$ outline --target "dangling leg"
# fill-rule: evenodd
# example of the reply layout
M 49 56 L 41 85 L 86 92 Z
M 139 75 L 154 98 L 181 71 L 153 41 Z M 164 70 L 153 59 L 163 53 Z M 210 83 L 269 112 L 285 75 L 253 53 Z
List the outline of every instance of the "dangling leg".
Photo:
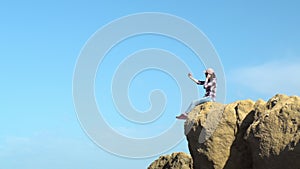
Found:
M 177 119 L 186 119 L 188 115 L 188 113 L 192 111 L 196 106 L 206 102 L 211 101 L 211 98 L 209 97 L 205 97 L 197 100 L 192 101 L 190 105 L 189 106 L 186 111 L 179 116 L 176 116 Z
M 186 111 L 179 116 L 176 116 L 177 119 L 186 119 L 188 114 L 192 109 L 198 105 L 200 100 L 194 100 L 194 102 L 193 100 L 189 106 Z
M 191 109 L 194 109 L 197 105 L 201 104 L 201 100 L 203 99 L 197 99 L 199 100 L 195 100 L 191 102 L 191 103 L 185 112 L 185 114 L 187 114 L 193 110 Z

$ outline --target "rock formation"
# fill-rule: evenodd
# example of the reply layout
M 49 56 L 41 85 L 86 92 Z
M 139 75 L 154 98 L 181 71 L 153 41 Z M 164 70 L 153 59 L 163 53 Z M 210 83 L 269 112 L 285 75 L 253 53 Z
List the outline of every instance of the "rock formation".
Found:
M 191 156 L 187 154 L 182 152 L 177 152 L 179 153 L 173 153 L 170 155 L 161 156 L 148 167 L 148 169 L 191 169 L 192 167 L 192 161 Z
M 300 98 L 296 96 L 289 97 L 284 95 L 276 95 L 267 102 L 260 100 L 256 102 L 249 100 L 239 101 L 226 105 L 211 102 L 203 104 L 195 108 L 190 114 L 185 124 L 185 128 L 190 152 L 193 159 L 194 169 L 283 169 L 300 169 L 300 144 L 298 144 L 300 137 Z
M 300 169 L 300 146 L 299 142 L 300 136 L 300 97 L 290 97 L 282 95 L 277 95 L 271 99 L 266 103 L 261 102 L 256 105 L 255 110 L 254 122 L 251 125 L 247 130 L 245 137 L 249 146 L 251 150 L 252 156 L 253 168 L 258 169 L 264 169 L 268 168 L 273 169 Z
M 180 168 L 184 163 L 186 167 L 192 164 L 194 169 L 289 169 L 300 169 L 300 146 L 299 142 L 300 136 L 300 97 L 296 96 L 276 95 L 267 102 L 260 100 L 254 102 L 250 100 L 239 101 L 225 105 L 214 102 L 209 102 L 198 106 L 190 113 L 185 123 L 185 132 L 188 142 L 189 149 L 193 162 L 187 160 L 187 156 L 180 153 L 169 156 L 162 156 L 151 165 L 149 169 L 159 168 L 170 169 Z

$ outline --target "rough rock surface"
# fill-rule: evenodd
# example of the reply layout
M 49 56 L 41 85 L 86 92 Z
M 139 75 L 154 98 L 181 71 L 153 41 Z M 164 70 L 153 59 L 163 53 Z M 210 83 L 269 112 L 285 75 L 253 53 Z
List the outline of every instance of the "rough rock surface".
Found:
M 266 103 L 261 101 L 255 105 L 255 112 L 254 121 L 248 129 L 245 137 L 252 152 L 253 168 L 258 169 L 264 169 L 268 168 L 273 169 L 300 169 L 300 146 L 299 142 L 300 136 L 300 98 L 295 96 L 294 97 L 290 97 L 283 95 L 277 95 L 271 99 Z
M 188 142 L 189 150 L 192 156 L 194 169 L 286 169 L 300 169 L 300 146 L 299 142 L 300 136 L 300 98 L 296 96 L 276 95 L 267 102 L 260 100 L 256 102 L 249 100 L 238 101 L 230 104 L 225 105 L 218 103 L 209 102 L 198 106 L 190 113 L 188 118 L 185 123 L 185 130 Z
M 192 169 L 192 160 L 191 156 L 187 154 L 182 152 L 177 152 L 179 153 L 173 153 L 170 155 L 161 156 L 151 164 L 148 168 L 149 169 Z

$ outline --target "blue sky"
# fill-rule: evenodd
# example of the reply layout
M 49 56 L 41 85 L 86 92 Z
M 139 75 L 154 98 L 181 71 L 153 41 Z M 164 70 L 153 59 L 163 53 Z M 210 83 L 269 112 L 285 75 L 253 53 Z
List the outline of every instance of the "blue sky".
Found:
M 120 157 L 103 150 L 91 141 L 80 126 L 73 103 L 72 88 L 73 75 L 76 63 L 81 50 L 90 37 L 98 30 L 112 21 L 125 16 L 142 12 L 163 12 L 182 18 L 193 24 L 205 34 L 214 46 L 221 60 L 224 70 L 226 82 L 226 103 L 248 98 L 255 100 L 261 98 L 265 100 L 278 93 L 284 93 L 290 95 L 300 95 L 300 81 L 298 77 L 300 73 L 300 33 L 300 23 L 299 2 L 295 0 L 287 1 L 275 1 L 267 0 L 263 2 L 257 0 L 249 2 L 235 1 L 217 2 L 193 1 L 148 1 L 144 0 L 134 1 L 102 1 L 26 1 L 22 2 L 14 1 L 2 1 L 0 7 L 0 54 L 1 58 L 0 67 L 1 86 L 0 91 L 1 110 L 0 127 L 0 168 L 29 169 L 53 169 L 68 168 L 77 169 L 88 168 L 92 169 L 105 168 L 145 168 L 160 155 L 149 158 L 136 159 Z M 151 90 L 158 88 L 164 91 L 167 101 L 164 113 L 156 122 L 142 125 L 130 122 L 118 114 L 111 98 L 109 81 L 121 59 L 136 51 L 148 48 L 159 48 L 172 52 L 185 62 L 196 77 L 201 79 L 204 66 L 187 47 L 169 38 L 155 35 L 145 35 L 127 39 L 112 49 L 100 66 L 95 81 L 95 93 L 98 105 L 104 112 L 103 116 L 113 129 L 124 135 L 141 138 L 154 136 L 161 133 L 174 123 L 174 116 L 179 114 L 180 92 L 173 78 L 159 71 L 151 70 L 140 73 L 133 79 L 128 92 L 133 105 L 138 110 L 145 111 L 149 108 L 148 95 Z M 163 154 L 179 151 L 188 152 L 187 142 L 183 141 L 176 146 Z M 202 88 L 199 87 L 199 95 L 203 94 Z

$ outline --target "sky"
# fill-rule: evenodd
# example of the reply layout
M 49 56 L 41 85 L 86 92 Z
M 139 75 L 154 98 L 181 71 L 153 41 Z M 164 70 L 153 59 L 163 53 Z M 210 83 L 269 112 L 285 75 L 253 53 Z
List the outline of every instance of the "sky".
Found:
M 296 0 L 284 1 L 279 0 L 251 1 L 237 1 L 211 2 L 199 0 L 183 1 L 130 0 L 116 1 L 29 1 L 1 1 L 0 10 L 0 75 L 1 79 L 0 96 L 0 168 L 27 169 L 78 169 L 87 168 L 92 169 L 145 168 L 161 155 L 182 151 L 188 153 L 187 143 L 182 132 L 184 121 L 179 121 L 174 118 L 185 109 L 191 100 L 202 96 L 204 92 L 202 87 L 196 86 L 186 76 L 189 71 L 198 79 L 204 79 L 203 71 L 206 65 L 201 58 L 210 56 L 199 56 L 187 45 L 176 39 L 160 34 L 147 33 L 125 38 L 112 47 L 101 62 L 92 63 L 98 67 L 94 75 L 82 73 L 82 77 L 92 77 L 95 102 L 100 112 L 93 122 L 106 124 L 112 131 L 95 130 L 96 135 L 102 142 L 92 137 L 80 115 L 81 111 L 77 109 L 77 105 L 88 101 L 83 92 L 82 102 L 75 103 L 74 87 L 78 82 L 75 77 L 78 64 L 85 59 L 82 55 L 92 39 L 115 21 L 119 21 L 129 16 L 151 12 L 165 14 L 187 22 L 200 30 L 217 53 L 224 74 L 217 74 L 218 79 L 225 78 L 225 86 L 219 86 L 227 99 L 218 101 L 226 103 L 247 99 L 257 100 L 262 99 L 266 101 L 277 93 L 292 95 L 300 95 L 300 48 L 300 14 L 299 10 L 300 2 Z M 169 133 L 171 137 L 162 141 L 165 147 L 158 144 L 145 145 L 145 147 L 129 146 L 109 134 L 113 131 L 135 140 L 143 139 L 148 140 Z M 164 58 L 154 54 L 149 60 L 139 62 L 128 57 L 145 56 L 147 51 L 163 54 Z M 108 33 L 106 39 L 100 39 L 93 49 L 99 50 L 116 35 Z M 152 113 L 157 114 L 154 118 L 145 122 L 138 121 Z M 152 21 L 144 20 L 138 25 L 131 25 L 130 30 Z M 188 29 L 179 25 L 183 35 L 189 34 Z M 140 66 L 141 70 L 132 74 L 128 71 Z M 144 155 L 131 155 L 139 148 Z M 178 25 L 167 25 L 171 33 Z M 160 64 L 172 72 L 164 71 L 155 64 Z M 191 86 L 192 93 L 185 92 L 185 86 Z M 178 58 L 170 63 L 168 56 Z M 117 31 L 125 31 L 124 27 L 117 27 Z M 145 114 L 130 114 L 126 110 Z M 178 132 L 174 130 L 176 125 L 180 126 Z M 106 122 L 97 121 L 100 116 Z M 146 154 L 152 150 L 159 153 Z M 181 66 L 173 65 L 178 62 Z M 84 115 L 88 116 L 89 110 Z M 86 65 L 88 71 L 90 65 Z

